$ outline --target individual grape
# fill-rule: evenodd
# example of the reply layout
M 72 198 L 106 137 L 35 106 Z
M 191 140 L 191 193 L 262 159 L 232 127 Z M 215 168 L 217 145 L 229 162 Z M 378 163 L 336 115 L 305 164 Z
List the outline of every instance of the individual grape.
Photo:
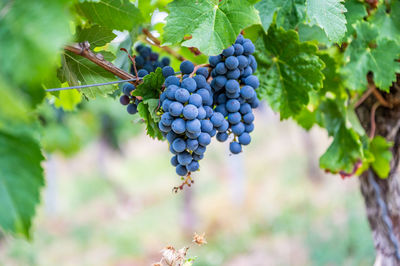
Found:
M 122 90 L 125 95 L 127 96 L 131 96 L 131 92 L 137 88 L 132 84 L 130 83 L 125 83 L 123 86 Z
M 247 124 L 251 124 L 254 120 L 254 114 L 252 113 L 247 113 L 249 114 L 245 114 L 243 117 L 243 122 Z
M 239 136 L 245 131 L 245 127 L 243 123 L 241 122 L 237 124 L 231 126 L 232 131 L 235 135 Z
M 194 77 L 193 78 L 195 81 L 197 85 L 197 88 L 205 88 L 207 86 L 207 82 L 205 77 L 201 75 L 197 75 Z
M 137 113 L 137 105 L 132 103 L 130 104 L 128 104 L 127 107 L 127 112 L 132 115 Z
M 201 120 L 201 131 L 204 132 L 210 133 L 213 129 L 213 125 L 210 120 Z
M 251 124 L 245 124 L 245 132 L 250 133 L 254 130 L 254 124 L 253 123 Z
M 186 125 L 185 121 L 181 118 L 176 118 L 171 125 L 172 130 L 177 134 L 181 134 L 185 132 L 186 130 Z
M 257 108 L 259 106 L 260 102 L 257 97 L 256 99 L 255 97 L 254 102 L 253 100 L 250 104 L 253 109 Z
M 187 130 L 185 134 L 188 138 L 193 139 L 197 139 L 201 133 L 201 131 L 200 131 L 193 133 L 192 133 L 188 131 Z
M 176 73 L 175 72 L 173 68 L 169 66 L 166 66 L 162 68 L 162 73 L 165 78 L 170 77 L 168 76 L 172 76 Z
M 197 118 L 201 120 L 206 119 L 207 115 L 206 111 L 205 111 L 204 107 L 200 106 L 198 109 L 198 114 Z
M 228 116 L 228 122 L 233 125 L 239 123 L 241 121 L 242 117 L 240 113 L 238 112 L 234 112 L 236 113 L 229 113 Z
M 177 165 L 178 167 L 179 163 L 177 160 L 177 156 L 176 155 L 172 157 L 171 160 L 171 164 L 176 167 Z
M 211 142 L 211 138 L 209 134 L 207 133 L 201 133 L 199 137 L 198 136 L 198 141 L 200 145 L 205 146 L 209 145 Z
M 202 104 L 203 99 L 202 99 L 201 95 L 197 94 L 191 94 L 189 98 L 189 104 L 192 104 L 196 106 L 196 107 L 200 107 Z
M 227 82 L 227 78 L 225 76 L 221 75 L 222 76 L 218 76 L 214 79 L 215 81 L 215 85 L 221 88 L 224 86 L 225 86 L 226 82 Z
M 210 56 L 209 58 L 209 62 L 212 67 L 215 67 L 221 60 L 222 59 L 220 55 L 216 55 L 218 56 Z
M 226 104 L 226 108 L 228 112 L 235 112 L 239 111 L 240 107 L 240 102 L 238 100 L 234 99 L 229 99 L 231 100 L 228 100 Z
M 161 61 L 162 65 L 166 66 L 170 65 L 170 59 L 167 57 L 163 57 Z
M 241 75 L 244 79 L 245 78 L 253 74 L 253 71 L 251 67 L 249 66 L 245 68 L 243 74 Z
M 164 111 L 168 112 L 169 108 L 169 106 L 172 102 L 171 100 L 167 99 L 165 99 L 162 103 L 162 105 L 161 106 Z
M 167 126 L 171 126 L 171 125 L 174 120 L 174 118 L 169 114 L 171 113 L 168 112 L 164 113 L 161 117 L 161 121 L 163 125 Z
M 187 89 L 180 88 L 176 90 L 175 95 L 175 99 L 180 102 L 183 103 L 187 102 L 189 100 L 190 94 Z
M 199 168 L 199 164 L 198 162 L 193 160 L 190 164 L 187 165 L 187 170 L 191 172 L 197 171 Z
M 218 127 L 222 125 L 223 121 L 225 120 L 223 115 L 221 113 L 217 112 L 213 114 L 210 119 L 212 123 L 215 126 L 213 127 Z
M 213 137 L 217 134 L 217 133 L 216 129 L 214 129 L 210 132 L 210 136 Z
M 235 42 L 235 43 L 242 44 L 243 44 L 244 40 L 244 38 L 242 34 L 239 34 Z
M 172 131 L 169 131 L 166 137 L 168 142 L 171 143 L 179 136 L 174 132 Z
M 240 91 L 236 91 L 235 93 L 230 93 L 226 91 L 226 93 L 225 93 L 227 97 L 227 98 L 232 99 L 238 99 L 240 96 Z
M 193 151 L 197 149 L 199 144 L 197 139 L 190 139 L 186 140 L 186 146 L 188 150 Z
M 186 89 L 191 93 L 195 91 L 197 87 L 196 81 L 192 78 L 189 77 L 185 79 L 182 82 L 182 87 Z
M 228 130 L 229 126 L 229 124 L 227 120 L 224 120 L 220 127 L 216 128 L 218 131 L 219 132 L 224 132 Z
M 130 99 L 129 96 L 125 95 L 122 95 L 120 98 L 120 103 L 123 105 L 128 105 L 130 103 Z
M 239 63 L 238 67 L 241 69 L 243 69 L 249 65 L 249 63 L 247 57 L 242 55 L 239 55 L 237 58 Z
M 180 86 L 180 82 L 178 77 L 174 76 L 168 76 L 170 77 L 166 78 L 165 83 L 164 83 L 166 87 L 169 87 L 171 85 Z
M 234 49 L 234 55 L 237 56 L 242 55 L 244 50 L 243 46 L 242 45 L 237 43 L 238 44 L 235 44 L 233 45 Z
M 217 99 L 217 103 L 220 104 L 225 104 L 227 100 L 227 98 L 225 94 L 220 94 Z
M 138 71 L 138 77 L 143 77 L 149 74 L 149 72 L 145 69 L 141 69 L 139 70 Z
M 249 64 L 252 69 L 253 74 L 256 70 L 257 68 L 257 62 L 254 57 L 253 55 L 249 55 L 250 61 L 249 59 Z
M 219 105 L 215 108 L 215 112 L 221 113 L 224 116 L 222 117 L 226 117 L 228 115 L 228 111 L 226 109 L 225 104 L 221 104 Z
M 219 63 L 218 63 L 215 69 L 217 74 L 222 75 L 226 73 L 227 71 L 227 67 L 226 69 L 225 63 L 221 62 Z
M 205 109 L 206 113 L 206 118 L 211 118 L 211 117 L 213 114 L 214 113 L 212 108 L 208 106 L 204 106 L 203 108 Z
M 141 68 L 143 67 L 145 63 L 145 59 L 141 56 L 137 56 L 135 59 L 136 68 L 137 67 Z
M 160 121 L 158 125 L 160 130 L 161 131 L 165 133 L 167 133 L 171 131 L 171 127 L 163 125 L 164 124 Z
M 205 77 L 207 79 L 209 75 L 209 73 L 208 68 L 204 67 L 200 67 L 202 68 L 199 68 L 196 72 L 197 75 L 201 75 Z
M 233 46 L 231 46 L 227 48 L 224 50 L 223 49 L 222 55 L 224 55 L 226 57 L 232 56 L 234 54 L 235 50 Z
M 188 172 L 186 167 L 183 165 L 178 165 L 176 168 L 176 173 L 180 176 L 186 176 Z
M 248 55 L 252 54 L 253 52 L 254 54 L 255 48 L 254 44 L 250 41 L 244 41 L 243 46 L 244 51 L 243 54 Z
M 238 154 L 242 151 L 242 147 L 241 144 L 240 144 L 237 142 L 231 142 L 229 147 L 230 151 L 234 154 Z
M 179 164 L 187 166 L 185 165 L 188 165 L 192 160 L 192 156 L 189 152 L 185 151 L 182 152 L 177 155 L 177 157 Z
M 171 144 L 169 147 L 170 152 L 175 155 L 179 154 L 173 149 L 172 145 Z
M 229 135 L 225 132 L 218 132 L 216 135 L 217 140 L 221 142 L 224 142 L 228 139 Z
M 235 70 L 231 70 L 226 73 L 226 77 L 229 79 L 238 79 L 240 76 L 240 70 L 238 69 L 233 69 Z
M 191 74 L 194 70 L 194 64 L 191 62 L 186 60 L 182 62 L 180 66 L 180 69 L 183 74 Z
M 198 147 L 194 152 L 195 154 L 200 155 L 204 154 L 206 150 L 206 148 L 204 146 L 200 145 Z
M 173 101 L 176 100 L 175 95 L 176 91 L 180 88 L 178 86 L 174 85 L 170 85 L 170 87 L 169 85 L 165 91 L 166 95 L 166 97 L 169 99 Z
M 232 79 L 231 79 L 227 81 L 225 87 L 226 91 L 230 93 L 237 93 L 240 89 L 240 85 L 236 80 Z
M 187 121 L 186 124 L 186 128 L 188 132 L 192 133 L 196 133 L 201 131 L 201 124 L 199 120 L 198 119 L 194 119 L 194 120 Z
M 159 55 L 157 53 L 151 52 L 149 56 L 149 59 L 152 61 L 157 61 L 159 57 Z
M 253 98 L 254 96 L 255 98 L 255 92 L 253 88 L 250 86 L 246 85 L 242 87 L 240 91 L 240 94 L 243 98 L 248 100 Z
M 251 136 L 247 133 L 245 132 L 241 134 L 238 139 L 240 144 L 242 145 L 246 145 L 250 144 L 251 140 Z
M 148 62 L 146 62 L 143 68 L 145 70 L 149 73 L 154 72 L 154 68 L 152 63 Z
M 185 140 L 181 139 L 182 138 L 178 138 L 173 141 L 172 146 L 175 151 L 179 153 L 183 152 L 186 148 L 186 144 Z
M 245 84 L 250 86 L 254 89 L 257 89 L 259 86 L 259 81 L 257 77 L 258 76 L 251 75 L 244 79 Z
M 197 95 L 198 93 L 202 98 L 202 103 L 204 104 L 208 102 L 210 97 L 210 92 L 209 94 L 208 90 L 204 89 L 200 89 L 197 91 Z
M 252 110 L 250 104 L 246 103 L 245 103 L 241 105 L 240 109 L 240 113 L 243 115 L 251 112 Z
M 227 69 L 232 70 L 236 69 L 237 68 L 239 64 L 238 59 L 234 56 L 229 56 L 225 61 L 225 65 Z
M 187 104 L 183 109 L 183 114 L 184 118 L 185 118 L 189 120 L 195 119 L 198 115 L 198 108 L 195 106 L 191 104 Z
M 193 160 L 194 160 L 198 161 L 203 159 L 204 158 L 204 154 L 199 155 L 194 153 L 192 154 Z
M 177 117 L 181 115 L 183 110 L 183 105 L 179 102 L 172 102 L 169 106 L 169 111 L 170 115 Z

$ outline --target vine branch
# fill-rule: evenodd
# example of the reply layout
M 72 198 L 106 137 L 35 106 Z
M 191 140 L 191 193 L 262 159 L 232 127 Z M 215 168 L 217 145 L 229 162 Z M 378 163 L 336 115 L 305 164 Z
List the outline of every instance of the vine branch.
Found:
M 117 67 L 110 62 L 104 59 L 103 55 L 94 53 L 90 48 L 90 44 L 86 41 L 87 42 L 80 43 L 76 43 L 68 45 L 67 44 L 64 48 L 65 50 L 81 56 L 86 58 L 104 69 L 112 73 L 116 76 L 124 80 L 128 80 L 135 79 L 136 77 L 129 73 Z M 132 80 L 131 83 L 133 83 Z
M 153 35 L 148 29 L 144 28 L 143 28 L 142 32 L 146 35 L 148 39 L 152 41 L 152 43 L 149 42 L 149 44 L 154 45 L 162 49 L 176 58 L 181 61 L 185 61 L 186 59 L 182 56 L 172 49 L 166 46 L 161 46 L 161 44 L 160 40 Z

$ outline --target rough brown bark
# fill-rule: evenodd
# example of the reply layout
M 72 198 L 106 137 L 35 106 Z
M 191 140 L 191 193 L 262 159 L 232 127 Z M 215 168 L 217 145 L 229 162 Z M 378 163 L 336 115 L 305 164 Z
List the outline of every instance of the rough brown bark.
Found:
M 389 215 L 393 225 L 394 233 L 400 243 L 400 179 L 398 170 L 400 150 L 399 151 L 400 137 L 400 105 L 395 105 L 391 108 L 381 106 L 376 111 L 375 120 L 376 124 L 375 135 L 379 135 L 384 137 L 388 140 L 395 143 L 392 149 L 393 157 L 391 164 L 391 171 L 388 179 L 381 179 L 373 173 L 374 178 L 378 184 L 381 190 L 382 198 L 385 202 L 387 206 Z M 369 222 L 376 251 L 376 258 L 375 265 L 389 266 L 394 265 L 400 265 L 400 261 L 397 260 L 394 247 L 389 237 L 387 226 L 382 219 L 382 212 L 377 201 L 376 193 L 368 179 L 368 170 L 360 178 L 360 188 L 365 201 L 367 217 Z M 371 126 L 371 118 L 370 116 L 372 107 L 377 100 L 376 95 L 371 94 L 356 110 L 361 123 L 365 130 L 369 133 Z M 389 94 L 383 94 L 383 97 L 390 102 L 395 102 L 394 99 L 400 99 L 399 81 L 393 86 Z

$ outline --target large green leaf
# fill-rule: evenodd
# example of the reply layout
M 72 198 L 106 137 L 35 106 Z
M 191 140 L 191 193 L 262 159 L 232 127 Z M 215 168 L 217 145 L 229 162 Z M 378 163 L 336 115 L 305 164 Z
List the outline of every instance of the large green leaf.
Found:
M 33 104 L 40 102 L 44 96 L 44 90 L 39 86 L 42 81 L 46 79 L 51 75 L 59 60 L 59 53 L 62 47 L 70 38 L 69 27 L 68 23 L 69 17 L 67 10 L 68 1 L 63 0 L 59 1 L 47 0 L 28 1 L 18 0 L 13 1 L 1 1 L 0 6 L 0 75 L 8 82 L 17 86 L 25 92 Z
M 375 84 L 382 90 L 388 91 L 393 81 L 396 81 L 396 75 L 400 70 L 400 63 L 396 61 L 400 54 L 400 47 L 395 41 L 386 39 L 377 39 L 381 30 L 369 23 L 364 21 L 356 24 L 355 27 L 357 35 L 357 38 L 351 42 L 345 54 L 348 62 L 347 65 L 343 68 L 343 72 L 347 78 L 346 80 L 346 84 L 350 89 L 364 91 L 367 86 L 367 74 L 371 71 L 373 72 Z
M 342 3 L 341 4 L 342 0 L 307 0 L 307 15 L 310 20 L 310 25 L 316 25 L 323 29 L 330 40 L 335 42 L 339 42 L 344 37 L 346 30 L 346 19 L 344 14 L 346 11 L 346 9 Z
M 263 34 L 256 43 L 256 56 L 259 63 L 259 67 L 257 73 L 261 84 L 257 94 L 262 98 L 266 98 L 274 110 L 279 111 L 281 115 L 281 119 L 285 119 L 289 117 L 298 115 L 303 107 L 307 105 L 309 101 L 309 92 L 315 90 L 322 88 L 323 75 L 321 71 L 324 65 L 323 61 L 316 55 L 318 49 L 315 45 L 308 43 L 300 43 L 296 31 L 285 31 L 274 26 L 269 28 L 268 35 Z
M 347 11 L 345 14 L 346 19 L 347 23 L 346 25 L 347 29 L 346 34 L 347 37 L 352 35 L 354 33 L 354 29 L 353 25 L 358 21 L 361 20 L 368 15 L 365 5 L 361 1 L 357 0 L 346 0 L 344 4 Z
M 63 56 L 63 65 L 59 72 L 59 78 L 64 82 L 68 82 L 72 86 L 83 84 L 93 84 L 106 82 L 113 81 L 116 79 L 113 74 L 107 71 L 85 58 L 74 54 L 70 52 L 66 52 Z M 97 96 L 104 96 L 113 91 L 116 87 L 113 85 L 109 85 L 105 86 L 102 86 L 85 88 L 80 90 L 89 98 L 94 98 Z M 106 57 L 104 58 L 113 59 L 112 55 L 109 53 L 103 52 L 101 53 Z
M 77 27 L 76 31 L 76 40 L 77 42 L 81 42 L 88 41 L 90 44 L 92 48 L 106 45 L 108 43 L 113 40 L 116 36 L 112 31 L 113 30 L 107 27 L 103 27 L 98 25 L 95 25 L 89 28 L 85 28 Z
M 387 11 L 387 6 L 383 4 L 379 5 L 377 12 L 372 16 L 371 21 L 379 30 L 379 34 L 378 38 L 385 38 L 390 40 L 394 40 L 400 42 L 400 1 L 391 1 L 390 10 L 389 14 Z
M 225 0 L 221 1 L 215 0 L 176 0 L 168 5 L 170 11 L 165 28 L 164 36 L 164 45 L 169 45 L 181 42 L 186 35 L 191 35 L 192 38 L 183 42 L 182 45 L 189 47 L 196 47 L 202 52 L 208 55 L 220 54 L 222 50 L 232 44 L 242 29 L 253 24 L 259 23 L 259 17 L 257 12 L 253 5 L 246 0 Z
M 392 159 L 392 153 L 390 149 L 393 145 L 393 143 L 387 142 L 386 139 L 380 136 L 376 136 L 371 142 L 370 145 L 369 150 L 372 154 L 374 158 L 374 159 L 371 165 L 376 174 L 381 178 L 387 178 L 390 172 L 390 163 Z
M 295 29 L 297 25 L 305 19 L 305 12 L 306 8 L 305 4 L 305 0 L 262 0 L 255 5 L 255 7 L 259 12 L 262 25 L 265 31 L 267 32 L 275 17 L 275 22 L 278 27 L 282 27 L 286 29 Z
M 130 30 L 134 27 L 132 26 L 142 23 L 143 19 L 142 15 L 138 8 L 132 3 L 128 0 L 102 0 L 98 1 L 87 1 L 76 4 L 76 9 L 81 15 L 85 17 L 91 22 L 97 24 L 101 26 L 119 30 Z

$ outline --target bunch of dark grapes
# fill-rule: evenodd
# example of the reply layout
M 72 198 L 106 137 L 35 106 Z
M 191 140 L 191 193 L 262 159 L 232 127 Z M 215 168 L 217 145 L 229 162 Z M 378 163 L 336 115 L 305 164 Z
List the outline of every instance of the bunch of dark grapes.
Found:
M 169 142 L 170 150 L 174 155 L 171 160 L 171 164 L 176 167 L 176 173 L 180 176 L 184 176 L 199 169 L 199 162 L 204 156 L 206 150 L 206 146 L 211 143 L 211 139 L 216 133 L 212 121 L 214 115 L 212 107 L 213 103 L 213 98 L 211 86 L 207 82 L 209 73 L 207 68 L 200 68 L 196 71 L 196 75 L 192 77 L 191 75 L 194 71 L 194 64 L 188 61 L 181 62 L 180 69 L 182 74 L 181 78 L 176 77 L 173 69 L 167 66 L 163 68 L 163 74 L 166 79 L 164 84 L 165 89 L 161 95 L 160 100 L 162 116 L 159 124 L 159 128 Z
M 155 71 L 158 67 L 162 68 L 170 65 L 170 59 L 167 57 L 163 57 L 160 62 L 159 60 L 159 54 L 154 52 L 152 52 L 151 48 L 143 45 L 138 45 L 136 48 L 137 53 L 139 54 L 135 59 L 135 64 L 138 71 L 138 75 L 139 77 L 143 77 L 148 74 Z M 131 68 L 131 73 L 135 75 L 133 65 Z
M 137 108 L 138 104 L 142 101 L 139 100 L 135 97 L 131 95 L 132 91 L 134 91 L 136 88 L 133 84 L 129 83 L 125 83 L 122 88 L 123 95 L 121 96 L 120 97 L 120 103 L 123 105 L 127 106 L 127 112 L 132 115 L 137 113 Z
M 252 109 L 257 108 L 259 104 L 256 91 L 259 86 L 259 81 L 257 77 L 253 75 L 257 68 L 257 63 L 253 55 L 255 48 L 251 40 L 245 38 L 240 34 L 236 40 L 235 44 L 226 49 L 219 55 L 209 57 L 209 62 L 212 69 L 211 74 L 213 78 L 211 85 L 214 95 L 215 114 L 219 114 L 218 119 L 214 125 L 218 131 L 217 136 L 217 140 L 223 142 L 228 140 L 230 134 L 234 135 L 230 145 L 230 151 L 234 154 L 239 154 L 242 150 L 242 145 L 248 145 L 251 141 L 250 133 L 254 130 L 254 116 Z

